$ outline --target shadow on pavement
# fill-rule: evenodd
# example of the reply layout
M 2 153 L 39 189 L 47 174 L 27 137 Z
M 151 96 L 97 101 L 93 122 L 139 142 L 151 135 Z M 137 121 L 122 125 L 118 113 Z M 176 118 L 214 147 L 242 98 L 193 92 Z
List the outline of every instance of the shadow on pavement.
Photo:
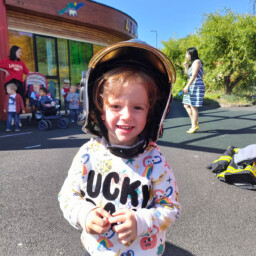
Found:
M 164 252 L 163 256 L 168 256 L 172 255 L 177 256 L 193 256 L 195 255 L 183 249 L 168 242 L 166 242 L 165 247 L 166 245 L 165 250 L 165 254 Z
M 248 145 L 256 140 L 256 112 L 254 108 L 222 108 L 207 106 L 200 108 L 199 113 L 199 122 L 200 130 L 195 134 L 187 134 L 186 132 L 190 127 L 190 120 L 181 102 L 179 101 L 174 101 L 170 112 L 167 119 L 164 123 L 164 137 L 157 141 L 159 145 L 197 151 L 216 153 L 222 153 L 228 146 L 232 145 L 240 147 Z
M 174 100 L 171 105 L 169 115 L 165 118 L 168 119 L 179 117 L 188 117 L 188 115 L 184 107 L 183 106 L 182 101 L 178 100 Z M 217 105 L 207 105 L 200 108 L 200 113 L 206 111 L 211 110 L 218 109 L 221 107 Z M 218 112 L 219 114 L 219 109 Z
M 77 148 L 81 147 L 84 143 L 88 141 L 90 137 L 82 131 L 82 126 L 75 124 L 70 124 L 67 129 L 60 129 L 55 123 L 52 129 L 45 131 L 40 131 L 37 127 L 37 122 L 33 122 L 29 124 L 23 119 L 21 130 L 20 132 L 7 132 L 3 129 L 0 130 L 0 151 L 17 150 L 49 149 L 56 148 Z M 5 128 L 5 122 L 0 121 L 1 128 Z

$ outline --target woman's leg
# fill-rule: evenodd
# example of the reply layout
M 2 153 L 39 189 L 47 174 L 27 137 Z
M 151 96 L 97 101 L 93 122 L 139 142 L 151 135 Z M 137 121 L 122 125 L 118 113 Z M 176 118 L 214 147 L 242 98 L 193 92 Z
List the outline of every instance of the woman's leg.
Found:
M 191 119 L 192 129 L 194 129 L 197 125 L 198 127 L 198 118 L 199 114 L 198 111 L 198 107 L 191 106 L 192 117 Z
M 184 108 L 185 108 L 187 112 L 191 122 L 191 127 L 192 125 L 192 110 L 190 105 L 184 104 Z
M 22 97 L 24 105 L 25 107 L 26 105 L 25 89 L 23 83 L 17 80 L 16 79 L 17 90 L 17 94 L 18 94 Z

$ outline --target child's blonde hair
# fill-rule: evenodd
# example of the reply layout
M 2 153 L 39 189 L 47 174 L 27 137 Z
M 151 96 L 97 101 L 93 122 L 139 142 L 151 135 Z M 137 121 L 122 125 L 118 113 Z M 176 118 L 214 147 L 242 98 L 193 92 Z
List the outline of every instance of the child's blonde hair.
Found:
M 35 83 L 34 82 L 33 87 L 34 92 L 35 90 L 39 91 L 41 86 L 39 85 L 41 84 Z
M 128 86 L 133 82 L 143 85 L 147 92 L 149 103 L 149 117 L 152 109 L 153 109 L 158 98 L 159 92 L 157 85 L 153 78 L 142 71 L 131 67 L 121 67 L 109 71 L 105 73 L 98 83 L 96 87 L 96 91 L 94 100 L 97 108 L 102 115 L 104 112 L 104 105 L 108 104 L 108 100 L 110 96 L 116 97 L 121 95 Z
M 73 87 L 76 91 L 77 89 L 77 85 L 71 85 L 70 88 Z
M 17 85 L 14 83 L 9 83 L 6 87 L 6 89 L 9 88 L 12 90 L 17 91 Z

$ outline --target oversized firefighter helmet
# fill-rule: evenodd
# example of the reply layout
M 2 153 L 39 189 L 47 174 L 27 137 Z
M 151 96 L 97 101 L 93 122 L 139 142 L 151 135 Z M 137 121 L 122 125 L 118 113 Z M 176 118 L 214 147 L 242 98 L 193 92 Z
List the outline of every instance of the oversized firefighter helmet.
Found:
M 133 148 L 125 149 L 119 146 L 109 145 L 110 149 L 114 154 L 126 157 L 130 157 L 135 156 L 143 151 L 150 141 L 156 141 L 161 131 L 164 119 L 172 98 L 172 86 L 176 79 L 176 75 L 174 67 L 170 60 L 162 52 L 143 42 L 138 40 L 129 40 L 111 45 L 103 49 L 93 56 L 88 66 L 88 70 L 86 74 L 84 96 L 85 123 L 84 121 L 83 131 L 105 138 L 109 144 L 107 130 L 102 119 L 94 101 L 97 82 L 101 79 L 104 74 L 109 71 L 118 67 L 134 67 L 145 72 L 153 78 L 159 90 L 158 100 L 153 111 L 153 117 L 150 122 L 147 123 L 143 136 L 143 140 Z

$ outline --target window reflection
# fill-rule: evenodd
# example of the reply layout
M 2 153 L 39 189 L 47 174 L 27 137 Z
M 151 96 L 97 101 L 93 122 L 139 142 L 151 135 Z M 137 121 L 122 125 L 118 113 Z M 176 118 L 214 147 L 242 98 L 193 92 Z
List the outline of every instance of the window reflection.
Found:
M 9 49 L 14 45 L 16 45 L 21 48 L 22 52 L 21 60 L 23 61 L 31 72 L 34 72 L 35 70 L 34 52 L 33 41 L 33 35 L 32 33 L 20 32 L 21 31 L 8 30 L 9 48 Z
M 36 36 L 36 47 L 37 51 L 38 67 L 38 71 L 46 76 L 57 76 L 56 54 L 55 45 L 55 39 L 46 37 Z
M 70 40 L 69 43 L 70 62 L 71 78 L 71 83 L 73 84 L 80 83 L 82 71 L 87 70 L 89 62 L 92 57 L 93 53 L 92 44 L 88 43 L 74 41 Z
M 58 48 L 58 55 L 59 73 L 59 77 L 60 83 L 62 86 L 64 79 L 68 79 L 70 78 L 69 69 L 68 52 L 68 40 L 64 39 L 62 39 L 58 38 L 57 42 Z

